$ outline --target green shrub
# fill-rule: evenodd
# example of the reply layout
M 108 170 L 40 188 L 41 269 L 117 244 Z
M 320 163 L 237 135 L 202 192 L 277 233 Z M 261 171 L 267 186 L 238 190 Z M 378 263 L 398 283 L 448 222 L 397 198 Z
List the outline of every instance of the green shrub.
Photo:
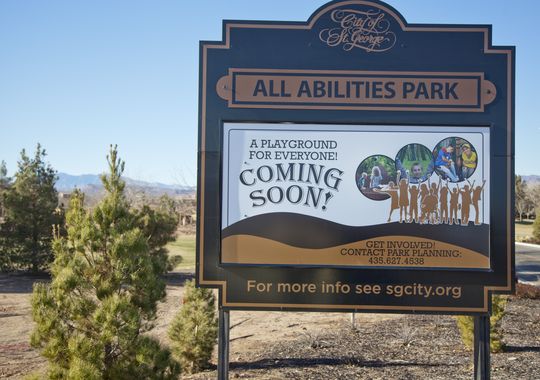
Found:
M 186 282 L 183 306 L 180 311 L 175 317 L 169 329 L 169 336 L 171 340 L 171 348 L 173 353 L 181 364 L 183 371 L 187 373 L 194 373 L 209 367 L 209 363 L 217 337 L 217 321 L 215 307 L 215 297 L 210 289 L 197 288 L 194 280 Z
M 502 331 L 500 327 L 500 322 L 505 313 L 505 309 L 507 300 L 506 297 L 495 295 L 492 298 L 492 313 L 490 319 L 490 351 L 494 353 L 503 351 L 504 347 L 502 340 Z M 461 335 L 462 341 L 470 350 L 473 346 L 474 338 L 474 317 L 468 316 L 457 316 L 457 322 Z

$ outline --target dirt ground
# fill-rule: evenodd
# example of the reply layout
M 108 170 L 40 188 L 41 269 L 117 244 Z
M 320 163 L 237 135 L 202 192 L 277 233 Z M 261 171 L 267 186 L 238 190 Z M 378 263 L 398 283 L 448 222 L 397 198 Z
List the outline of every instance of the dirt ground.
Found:
M 452 379 L 472 379 L 472 354 L 461 345 L 453 317 L 440 316 L 385 314 L 356 314 L 353 329 L 350 313 L 262 312 L 231 311 L 230 378 L 263 379 Z M 33 325 L 29 301 L 33 281 L 47 281 L 46 277 L 0 274 L 0 379 L 19 379 L 32 372 L 42 372 L 47 365 L 37 351 L 31 348 L 28 342 Z M 492 379 L 540 379 L 540 301 L 513 299 L 509 302 L 507 316 L 502 320 L 508 352 L 492 355 Z M 192 273 L 171 273 L 167 278 L 167 298 L 159 307 L 156 328 L 150 333 L 168 345 L 167 327 L 181 304 L 184 280 L 192 278 Z M 192 380 L 216 379 L 215 354 L 213 368 L 205 372 L 185 377 Z

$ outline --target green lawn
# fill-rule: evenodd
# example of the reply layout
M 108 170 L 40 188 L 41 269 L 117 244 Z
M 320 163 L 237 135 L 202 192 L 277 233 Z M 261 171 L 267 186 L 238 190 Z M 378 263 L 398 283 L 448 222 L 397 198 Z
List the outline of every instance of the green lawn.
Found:
M 176 270 L 181 269 L 183 270 L 190 269 L 194 270 L 196 262 L 195 259 L 195 235 L 179 235 L 175 241 L 168 244 L 166 248 L 167 248 L 169 252 L 169 256 L 182 256 L 182 262 L 175 267 Z
M 533 220 L 524 220 L 521 222 L 516 221 L 515 224 L 515 233 L 516 241 L 522 241 L 526 239 L 527 238 L 531 238 L 533 233 L 533 227 L 532 229 Z

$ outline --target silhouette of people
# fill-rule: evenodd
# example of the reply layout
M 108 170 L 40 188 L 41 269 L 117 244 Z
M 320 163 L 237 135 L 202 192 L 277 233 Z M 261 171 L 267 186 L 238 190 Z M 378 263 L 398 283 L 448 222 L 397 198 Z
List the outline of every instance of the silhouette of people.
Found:
M 448 183 L 446 183 L 446 187 L 448 190 L 450 194 L 450 209 L 449 224 L 459 224 L 458 214 L 457 213 L 459 205 L 459 189 L 460 191 L 459 185 L 456 185 L 451 191 L 449 187 L 448 188 Z
M 441 181 L 439 178 L 439 182 L 438 186 L 436 183 L 431 183 L 430 187 L 429 202 L 428 206 L 430 210 L 430 224 L 436 224 L 440 221 L 438 221 L 439 216 L 438 207 L 439 197 L 438 199 L 439 189 L 441 185 Z
M 472 192 L 472 201 L 473 207 L 475 211 L 475 225 L 479 225 L 481 224 L 479 220 L 479 200 L 480 202 L 482 192 L 484 188 L 485 184 L 486 181 L 484 179 L 482 186 L 477 186 Z M 471 186 L 471 190 L 474 186 L 474 180 L 472 185 Z
M 427 184 L 424 183 L 420 185 L 420 201 L 422 202 L 424 199 L 429 193 L 429 189 L 427 185 Z
M 428 197 L 429 193 L 429 189 L 427 184 L 425 183 L 424 183 L 420 185 L 420 205 L 421 213 L 419 221 L 420 223 L 424 223 L 427 219 L 427 209 L 425 206 L 426 198 Z
M 428 195 L 425 198 L 422 204 L 422 212 L 425 221 L 426 219 L 429 224 L 437 224 L 437 213 L 438 199 L 435 191 L 432 189 Z
M 394 210 L 400 209 L 398 192 L 399 190 L 398 186 L 395 185 L 393 181 L 390 181 L 387 187 L 382 189 L 375 188 L 374 191 L 384 193 L 390 195 L 391 201 L 391 206 L 388 219 L 387 222 L 391 222 L 391 216 Z
M 409 188 L 410 198 L 409 213 L 410 221 L 411 223 L 414 219 L 415 224 L 419 222 L 418 215 L 418 199 L 420 192 L 418 187 L 414 185 Z
M 470 206 L 472 202 L 471 197 L 472 189 L 468 186 L 470 185 L 465 185 L 462 190 L 459 191 L 461 195 L 461 224 L 464 225 L 468 225 L 470 213 Z M 474 182 L 473 180 L 473 184 L 474 186 Z
M 430 189 L 429 194 L 436 196 L 438 201 L 438 195 L 439 189 L 441 185 L 441 181 L 439 178 L 439 184 L 433 183 L 430 184 Z
M 407 206 L 409 206 L 408 182 L 406 178 L 400 180 L 399 185 L 399 196 L 400 218 L 400 222 L 401 224 L 404 220 L 406 223 L 407 219 Z
M 450 223 L 449 222 L 448 207 L 448 196 L 449 190 L 447 184 L 445 185 L 447 186 L 441 186 L 440 189 L 439 204 L 440 202 L 440 222 L 446 224 Z

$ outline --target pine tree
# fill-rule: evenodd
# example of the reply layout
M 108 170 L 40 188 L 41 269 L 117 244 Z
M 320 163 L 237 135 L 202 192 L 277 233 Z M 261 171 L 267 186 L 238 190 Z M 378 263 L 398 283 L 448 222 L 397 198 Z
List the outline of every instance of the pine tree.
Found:
M 8 174 L 6 163 L 3 159 L 0 163 L 0 191 L 7 188 L 8 187 L 10 182 L 10 178 L 6 175 Z
M 3 233 L 2 232 L 4 221 L 4 193 L 8 188 L 10 184 L 10 179 L 7 175 L 7 167 L 5 161 L 2 160 L 0 164 L 0 271 L 6 271 L 11 269 L 11 260 L 10 253 L 7 249 L 8 246 L 7 241 L 7 234 Z
M 526 184 L 523 180 L 521 176 L 517 175 L 515 177 L 515 214 L 517 214 L 520 222 L 523 222 L 522 217 L 524 213 L 527 206 L 528 201 L 528 195 L 526 189 Z
M 197 288 L 194 280 L 186 282 L 183 305 L 180 311 L 175 317 L 169 329 L 169 336 L 172 342 L 171 345 L 174 355 L 178 358 L 185 373 L 190 373 L 197 372 L 208 367 L 212 353 L 217 337 L 217 321 L 215 309 L 215 297 L 210 289 Z
M 53 244 L 55 259 L 51 269 L 52 279 L 51 284 L 35 284 L 32 299 L 32 312 L 36 327 L 31 338 L 32 345 L 41 349 L 42 355 L 49 360 L 49 379 L 172 379 L 177 377 L 180 367 L 172 358 L 169 351 L 162 349 L 157 341 L 143 334 L 151 329 L 156 315 L 157 302 L 165 296 L 165 283 L 160 277 L 164 272 L 161 255 L 156 255 L 155 250 L 160 251 L 164 238 L 152 244 L 152 236 L 148 236 L 140 226 L 141 216 L 131 209 L 124 193 L 125 183 L 121 178 L 125 165 L 117 156 L 117 148 L 112 146 L 108 158 L 110 173 L 101 177 L 106 193 L 104 198 L 91 212 L 84 209 L 84 195 L 77 190 L 72 196 L 66 218 L 67 237 L 55 236 Z
M 28 157 L 24 149 L 22 152 L 14 182 L 3 191 L 3 223 L 0 232 L 2 236 L 0 250 L 9 257 L 11 264 L 11 269 L 30 269 L 35 272 L 46 268 L 52 260 L 51 244 L 52 240 L 52 226 L 63 224 L 63 214 L 58 208 L 58 196 L 54 186 L 57 178 L 55 170 L 45 162 L 46 151 L 38 144 L 33 158 Z
M 152 208 L 145 203 L 135 214 L 137 224 L 141 229 L 144 235 L 148 237 L 148 242 L 150 251 L 156 270 L 160 273 L 164 273 L 169 270 L 172 270 L 165 246 L 168 243 L 175 240 L 175 234 L 179 222 L 179 218 L 172 205 L 175 202 L 167 196 L 162 196 L 158 208 Z

